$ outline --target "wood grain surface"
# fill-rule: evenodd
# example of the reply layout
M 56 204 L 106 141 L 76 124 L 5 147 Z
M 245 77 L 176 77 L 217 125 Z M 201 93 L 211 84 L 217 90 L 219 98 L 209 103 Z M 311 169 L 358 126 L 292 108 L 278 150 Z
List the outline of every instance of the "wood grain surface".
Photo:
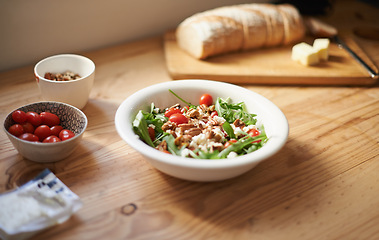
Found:
M 328 61 L 323 61 L 316 65 L 310 66 L 305 66 L 295 61 L 291 60 L 292 45 L 269 48 L 258 49 L 249 51 L 229 53 L 208 58 L 205 60 L 199 60 L 189 55 L 179 47 L 176 40 L 174 31 L 170 31 L 165 34 L 164 42 L 167 67 L 171 77 L 176 80 L 181 79 L 208 79 L 240 84 L 278 84 L 287 85 L 291 84 L 316 85 L 372 85 L 376 83 L 377 79 L 372 78 L 366 70 L 342 48 L 332 41 L 329 47 L 329 57 Z M 350 48 L 363 59 L 377 72 L 378 70 L 372 63 L 371 59 L 366 55 L 350 36 L 344 38 L 344 41 L 349 43 Z M 301 42 L 305 42 L 312 45 L 315 38 L 307 35 Z
M 177 43 L 175 35 L 175 30 L 171 30 L 165 33 L 164 44 L 167 68 L 170 74 L 173 79 L 186 79 L 190 78 L 199 79 L 208 79 L 241 84 L 281 84 L 285 85 L 289 84 L 318 85 L 369 85 L 376 84 L 377 79 L 372 78 L 365 68 L 364 68 L 345 50 L 341 48 L 332 40 L 329 49 L 329 59 L 313 66 L 304 66 L 295 61 L 291 60 L 291 56 L 292 48 L 295 43 L 283 46 L 257 49 L 246 51 L 229 53 L 208 58 L 204 60 L 199 60 L 191 56 L 180 48 Z M 359 56 L 377 73 L 378 69 L 372 61 L 356 42 L 355 37 L 352 30 L 344 31 L 344 28 L 339 27 L 339 35 L 354 52 Z M 361 12 L 364 17 L 376 19 L 373 21 L 368 21 L 370 25 L 375 25 L 379 26 L 379 18 L 375 18 L 376 14 L 375 11 L 368 11 L 362 6 Z M 305 42 L 312 45 L 315 37 L 308 35 L 299 42 Z
M 135 91 L 153 84 L 172 80 L 166 67 L 163 36 L 156 37 L 90 52 L 79 53 L 92 59 L 96 65 L 96 76 L 89 102 L 83 110 L 88 118 L 88 127 L 77 150 L 67 159 L 54 163 L 40 164 L 22 158 L 13 147 L 3 130 L 0 134 L 0 193 L 13 189 L 31 179 L 44 168 L 49 168 L 64 183 L 82 199 L 84 206 L 66 222 L 41 232 L 31 239 L 218 239 L 371 239 L 379 239 L 379 93 L 378 84 L 370 87 L 334 86 L 289 86 L 244 84 L 240 85 L 264 96 L 276 104 L 288 118 L 290 129 L 289 139 L 283 149 L 244 175 L 230 180 L 208 183 L 199 183 L 180 180 L 161 173 L 153 168 L 118 136 L 114 124 L 114 115 L 120 103 Z M 42 100 L 33 76 L 33 65 L 0 73 L 0 114 L 2 121 L 8 113 L 20 106 Z M 336 1 L 344 6 L 343 14 L 353 14 L 351 28 L 363 22 L 355 13 L 360 9 L 368 10 L 365 3 L 353 1 Z M 375 64 L 379 66 L 379 41 L 360 39 L 359 43 Z M 332 15 L 329 20 L 339 24 L 341 20 Z M 378 9 L 370 7 L 371 11 L 378 13 Z

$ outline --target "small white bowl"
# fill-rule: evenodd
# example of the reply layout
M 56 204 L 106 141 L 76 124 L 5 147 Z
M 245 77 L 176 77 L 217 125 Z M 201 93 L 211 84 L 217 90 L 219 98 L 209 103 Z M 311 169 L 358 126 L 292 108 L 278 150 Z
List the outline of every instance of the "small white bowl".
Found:
M 32 161 L 44 163 L 47 162 L 55 162 L 66 158 L 77 148 L 87 126 L 88 121 L 86 116 L 82 111 L 75 107 L 64 103 L 56 102 L 38 102 L 23 106 L 10 112 L 4 120 L 3 128 L 13 145 L 23 157 Z M 12 113 L 16 110 L 21 110 L 25 112 L 32 111 L 39 113 L 46 111 L 56 114 L 60 119 L 60 125 L 65 129 L 71 130 L 75 133 L 75 137 L 69 139 L 64 141 L 53 143 L 47 143 L 33 142 L 22 140 L 8 132 L 9 127 L 15 123 L 12 118 Z
M 93 86 L 95 74 L 95 65 L 93 61 L 83 56 L 72 54 L 60 54 L 43 59 L 35 65 L 34 72 L 37 84 L 44 100 L 62 102 L 69 104 L 81 109 L 85 106 L 88 101 L 91 90 Z M 46 72 L 55 73 L 64 73 L 68 71 L 78 74 L 82 77 L 76 80 L 60 81 L 49 80 L 44 77 Z
M 260 95 L 254 92 L 236 85 L 221 82 L 204 80 L 177 80 L 153 85 L 143 89 L 133 94 L 123 101 L 119 107 L 115 116 L 115 125 L 118 133 L 125 142 L 145 157 L 150 164 L 162 172 L 177 178 L 194 181 L 217 181 L 232 178 L 240 175 L 250 170 L 259 163 L 273 155 L 281 149 L 285 143 L 287 139 L 289 131 L 288 122 L 285 116 L 279 108 L 267 99 Z M 267 135 L 269 139 L 263 147 L 254 152 L 231 159 L 205 160 L 207 159 L 195 159 L 176 156 L 161 152 L 151 147 L 140 140 L 138 136 L 134 133 L 132 123 L 136 115 L 139 110 L 149 111 L 152 102 L 159 108 L 165 108 L 181 102 L 168 90 L 171 89 L 183 99 L 193 104 L 198 105 L 201 94 L 208 93 L 212 95 L 215 100 L 218 97 L 225 99 L 229 97 L 234 103 L 244 102 L 249 113 L 257 114 L 258 125 L 263 124 Z

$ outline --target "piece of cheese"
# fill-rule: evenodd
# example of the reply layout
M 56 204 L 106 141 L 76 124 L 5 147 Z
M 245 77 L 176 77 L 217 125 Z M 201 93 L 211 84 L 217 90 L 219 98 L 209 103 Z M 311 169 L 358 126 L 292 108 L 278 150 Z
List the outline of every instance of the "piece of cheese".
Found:
M 297 44 L 292 48 L 292 57 L 291 55 L 292 60 L 299 62 L 304 65 L 308 66 L 313 65 L 315 65 L 319 63 L 319 58 L 317 50 L 316 50 L 310 45 L 304 42 Z
M 317 38 L 319 39 L 315 39 L 313 44 L 313 48 L 316 49 L 317 52 L 320 60 L 322 60 L 327 61 L 329 56 L 329 48 L 330 40 L 327 38 Z
M 39 175 L 29 182 L 14 190 L 0 194 L 0 239 L 25 239 L 30 237 L 43 229 L 50 227 L 68 220 L 71 215 L 82 207 L 82 203 L 79 197 L 74 193 L 49 170 L 45 168 Z

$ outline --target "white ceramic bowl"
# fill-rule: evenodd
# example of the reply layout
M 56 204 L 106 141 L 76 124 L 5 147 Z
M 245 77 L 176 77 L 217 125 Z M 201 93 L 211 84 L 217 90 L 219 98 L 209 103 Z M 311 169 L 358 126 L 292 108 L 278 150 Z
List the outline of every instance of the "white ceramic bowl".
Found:
M 37 162 L 55 162 L 67 158 L 78 146 L 85 130 L 88 122 L 86 115 L 82 111 L 77 108 L 67 104 L 58 102 L 38 102 L 23 106 L 10 112 L 4 120 L 3 128 L 13 145 L 24 158 Z M 60 125 L 65 129 L 71 130 L 75 133 L 75 137 L 61 142 L 51 143 L 42 143 L 26 141 L 14 136 L 7 131 L 11 125 L 15 123 L 12 118 L 11 113 L 16 110 L 21 110 L 25 112 L 32 111 L 39 113 L 44 111 L 54 113 L 59 117 L 61 122 Z
M 60 54 L 43 59 L 35 65 L 34 72 L 37 84 L 44 100 L 62 102 L 69 104 L 81 109 L 85 106 L 88 101 L 91 90 L 94 82 L 95 72 L 95 65 L 93 61 L 83 56 L 72 54 Z M 44 77 L 46 72 L 55 73 L 63 73 L 69 71 L 80 75 L 82 77 L 76 80 L 64 81 L 59 81 L 49 80 Z
M 267 99 L 260 95 L 247 89 L 231 84 L 213 81 L 203 80 L 177 80 L 154 85 L 150 86 L 139 91 L 128 97 L 119 107 L 115 116 L 115 123 L 118 133 L 125 142 L 145 157 L 150 164 L 159 170 L 169 175 L 186 180 L 197 181 L 217 181 L 232 178 L 242 174 L 248 171 L 265 159 L 271 156 L 280 150 L 287 140 L 289 129 L 287 120 L 285 116 L 278 107 Z M 249 154 L 231 159 L 208 160 L 204 159 L 195 159 L 176 156 L 161 152 L 153 148 L 141 141 L 133 131 L 132 123 L 138 111 L 141 110 L 149 111 L 152 101 L 158 108 L 165 108 L 181 102 L 172 94 L 168 90 L 172 90 L 182 98 L 195 105 L 199 104 L 199 99 L 202 94 L 207 93 L 211 94 L 215 100 L 218 96 L 225 99 L 230 97 L 233 102 L 245 102 L 248 112 L 257 114 L 258 125 L 263 124 L 267 135 L 269 139 L 265 145 L 260 149 Z

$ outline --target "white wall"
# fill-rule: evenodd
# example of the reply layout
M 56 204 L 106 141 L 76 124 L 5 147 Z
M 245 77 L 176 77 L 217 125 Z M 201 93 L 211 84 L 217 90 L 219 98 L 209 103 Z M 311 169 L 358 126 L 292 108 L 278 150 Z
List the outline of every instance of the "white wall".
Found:
M 8 70 L 30 64 L 34 64 L 44 57 L 60 53 L 74 53 L 80 51 L 85 51 L 139 39 L 163 33 L 167 30 L 173 28 L 185 18 L 197 12 L 224 5 L 252 2 L 264 2 L 264 0 L 166 0 L 34 0 L 0 0 L 0 71 Z

